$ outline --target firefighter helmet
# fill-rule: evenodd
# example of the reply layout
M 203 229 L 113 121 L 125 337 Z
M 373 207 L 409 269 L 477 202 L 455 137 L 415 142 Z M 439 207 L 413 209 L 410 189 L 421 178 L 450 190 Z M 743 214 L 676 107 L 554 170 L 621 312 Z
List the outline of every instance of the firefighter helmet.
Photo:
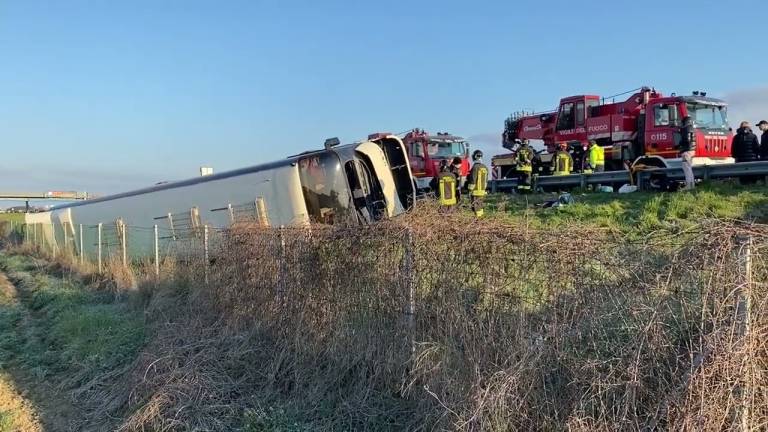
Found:
M 481 160 L 483 157 L 483 152 L 480 150 L 475 150 L 472 155 L 472 159 L 475 161 Z

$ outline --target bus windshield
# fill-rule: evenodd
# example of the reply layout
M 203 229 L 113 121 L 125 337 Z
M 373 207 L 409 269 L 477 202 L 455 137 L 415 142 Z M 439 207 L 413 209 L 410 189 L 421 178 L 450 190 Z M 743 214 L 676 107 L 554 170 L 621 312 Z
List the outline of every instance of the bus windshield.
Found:
M 687 104 L 687 109 L 688 115 L 693 119 L 695 127 L 713 129 L 723 129 L 727 128 L 727 108 L 724 106 L 697 104 Z
M 460 157 L 464 155 L 466 151 L 466 143 L 458 141 L 430 141 L 427 148 L 429 156 L 432 158 L 450 158 L 458 156 Z
M 309 217 L 312 222 L 331 223 L 347 215 L 351 200 L 349 189 L 340 160 L 337 155 L 331 152 L 325 152 L 300 159 L 298 163 L 301 185 Z

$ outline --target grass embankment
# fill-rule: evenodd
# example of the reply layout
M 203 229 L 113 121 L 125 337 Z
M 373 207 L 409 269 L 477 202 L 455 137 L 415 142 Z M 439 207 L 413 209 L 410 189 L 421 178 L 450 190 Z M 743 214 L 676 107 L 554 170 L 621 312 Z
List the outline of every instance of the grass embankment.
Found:
M 72 403 L 75 393 L 82 402 L 95 398 L 101 387 L 112 384 L 110 380 L 116 371 L 133 361 L 144 341 L 144 320 L 141 313 L 133 309 L 125 299 L 109 293 L 100 293 L 87 289 L 78 279 L 53 275 L 44 262 L 28 256 L 0 254 L 0 268 L 14 284 L 2 277 L 3 293 L 0 299 L 0 367 L 5 375 L 31 402 L 32 408 L 46 430 L 86 429 L 91 421 L 101 422 L 106 419 L 89 419 Z M 25 411 L 23 407 L 7 411 L 8 422 L 24 421 Z
M 700 184 L 694 192 L 639 192 L 628 194 L 616 194 L 588 192 L 584 193 L 576 191 L 572 193 L 575 203 L 561 208 L 540 208 L 540 204 L 556 198 L 557 194 L 515 195 L 498 195 L 490 198 L 491 213 L 503 212 L 508 217 L 527 222 L 531 227 L 540 228 L 572 227 L 578 225 L 611 229 L 630 235 L 642 235 L 657 231 L 679 232 L 690 228 L 707 219 L 737 220 L 763 223 L 768 222 L 768 185 L 741 186 L 735 183 L 719 182 Z
M 24 223 L 25 221 L 25 214 L 23 213 L 0 213 L 0 222 L 5 222 Z
M 573 194 L 577 203 L 556 210 L 536 207 L 554 195 L 492 196 L 488 218 L 477 224 L 470 214 L 442 217 L 429 209 L 374 227 L 284 232 L 236 230 L 209 269 L 210 284 L 203 283 L 202 261 L 178 264 L 158 287 L 150 278 L 151 297 L 133 303 L 131 297 L 88 287 L 77 275 L 29 256 L 0 254 L 0 267 L 14 283 L 0 299 L 0 365 L 9 385 L 6 393 L 0 380 L 0 430 L 23 430 L 19 423 L 54 430 L 243 430 L 257 432 L 328 430 L 635 430 L 658 419 L 670 429 L 693 422 L 689 430 L 704 429 L 701 406 L 722 407 L 710 394 L 728 396 L 735 379 L 708 366 L 732 360 L 732 348 L 720 339 L 722 316 L 698 318 L 702 308 L 687 290 L 693 286 L 719 293 L 734 280 L 703 283 L 710 275 L 695 270 L 723 265 L 696 243 L 678 253 L 624 240 L 654 232 L 674 234 L 694 227 L 703 219 L 733 219 L 763 222 L 768 218 L 767 188 L 712 183 L 692 193 Z M 721 346 L 706 361 L 706 374 L 699 371 L 687 382 L 692 359 L 710 345 Z M 415 288 L 415 315 L 409 326 L 403 312 L 410 282 Z M 590 238 L 596 227 L 618 233 L 606 236 L 612 249 Z M 404 227 L 414 232 L 410 260 L 402 252 Z M 525 290 L 543 294 L 534 309 Z M 734 302 L 727 298 L 706 310 L 720 310 Z M 714 425 L 723 408 L 706 418 Z M 563 228 L 568 246 L 552 228 Z M 669 399 L 670 413 L 659 413 Z M 414 279 L 404 278 L 409 266 Z M 697 389 L 722 389 L 698 394 Z
M 7 367 L 4 363 L 0 375 L 0 432 L 23 431 L 37 431 L 41 429 L 34 407 L 24 397 L 14 381 L 14 377 L 6 371 Z M 16 290 L 4 276 L 0 273 L 0 338 L 5 346 L 14 340 L 13 334 L 15 334 L 14 323 L 19 315 L 19 308 Z

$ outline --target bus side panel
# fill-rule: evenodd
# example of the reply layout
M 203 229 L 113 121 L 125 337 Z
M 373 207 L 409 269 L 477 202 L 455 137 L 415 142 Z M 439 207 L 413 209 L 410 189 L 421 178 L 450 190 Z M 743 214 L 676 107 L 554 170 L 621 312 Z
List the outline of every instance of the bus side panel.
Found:
M 278 168 L 183 186 L 93 203 L 70 207 L 73 223 L 88 226 L 91 231 L 101 222 L 104 230 L 113 232 L 117 219 L 121 219 L 128 228 L 131 255 L 151 253 L 153 239 L 151 227 L 156 224 L 166 237 L 171 231 L 172 224 L 167 215 L 189 215 L 193 207 L 197 208 L 200 226 L 207 225 L 213 228 L 224 228 L 232 224 L 228 205 L 236 209 L 247 209 L 247 213 L 253 211 L 253 220 L 255 220 L 256 199 L 262 198 L 267 211 L 269 224 L 273 226 L 304 224 L 308 219 L 296 167 L 288 165 Z M 88 235 L 90 241 L 93 234 Z M 130 228 L 144 228 L 138 230 Z
M 28 242 L 34 242 L 37 246 L 48 249 L 52 248 L 56 246 L 53 221 L 51 212 L 42 212 L 40 213 L 27 213 L 25 216 L 25 223 L 27 224 L 28 236 Z

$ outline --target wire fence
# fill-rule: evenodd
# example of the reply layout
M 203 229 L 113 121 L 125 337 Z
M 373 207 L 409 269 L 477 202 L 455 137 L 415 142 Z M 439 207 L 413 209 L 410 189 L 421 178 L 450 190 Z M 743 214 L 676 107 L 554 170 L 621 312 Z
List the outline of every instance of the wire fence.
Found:
M 766 298 L 768 230 L 761 226 L 706 221 L 694 231 L 628 237 L 600 229 L 543 230 L 497 220 L 476 221 L 463 214 L 418 213 L 366 227 L 267 228 L 256 223 L 240 223 L 224 231 L 203 226 L 175 233 L 155 227 L 101 226 L 54 227 L 45 225 L 14 227 L 9 237 L 53 255 L 66 254 L 101 268 L 108 261 L 128 267 L 150 264 L 156 276 L 162 276 L 164 260 L 174 260 L 173 275 L 201 282 L 202 299 L 230 328 L 258 330 L 265 355 L 253 364 L 270 365 L 269 382 L 280 394 L 306 398 L 308 388 L 327 401 L 338 401 L 336 414 L 346 429 L 366 429 L 372 417 L 381 420 L 382 395 L 400 400 L 397 413 L 387 420 L 408 429 L 426 424 L 458 430 L 724 430 L 756 430 L 768 427 L 768 324 Z

